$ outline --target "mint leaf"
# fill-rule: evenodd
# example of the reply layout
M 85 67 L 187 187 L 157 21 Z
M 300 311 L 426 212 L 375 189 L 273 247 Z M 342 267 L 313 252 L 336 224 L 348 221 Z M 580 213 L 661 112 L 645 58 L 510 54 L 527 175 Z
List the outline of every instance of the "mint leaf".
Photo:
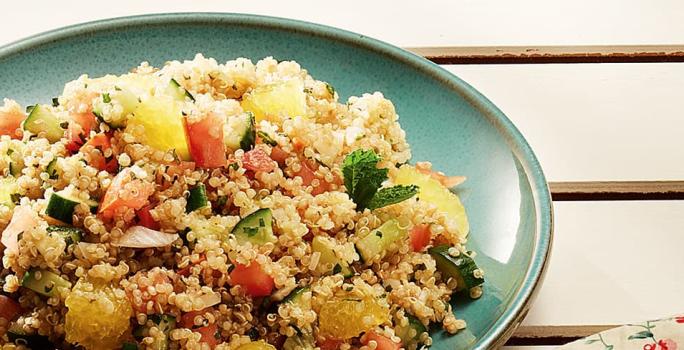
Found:
M 380 189 L 370 201 L 368 204 L 368 208 L 372 210 L 398 203 L 408 199 L 416 195 L 420 191 L 417 185 L 410 185 L 406 186 L 402 185 L 398 185 L 392 187 Z
M 357 205 L 357 210 L 361 211 L 365 209 L 382 184 L 388 178 L 388 169 L 378 169 L 377 165 L 381 158 L 372 150 L 359 150 L 352 151 L 344 160 L 342 172 L 346 189 L 348 194 Z

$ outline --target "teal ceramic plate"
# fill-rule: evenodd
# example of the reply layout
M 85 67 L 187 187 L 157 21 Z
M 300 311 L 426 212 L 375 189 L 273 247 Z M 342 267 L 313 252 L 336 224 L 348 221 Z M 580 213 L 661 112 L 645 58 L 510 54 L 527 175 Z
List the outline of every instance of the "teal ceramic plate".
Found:
M 493 104 L 462 80 L 426 60 L 395 47 L 360 35 L 324 26 L 284 19 L 237 14 L 207 14 L 206 13 L 152 15 L 107 20 L 73 26 L 38 35 L 0 48 L 0 97 L 13 97 L 23 104 L 46 103 L 59 94 L 64 83 L 86 73 L 92 76 L 124 72 L 144 60 L 158 66 L 171 59 L 191 59 L 198 51 L 222 61 L 237 57 L 248 57 L 255 60 L 268 56 L 296 60 L 318 79 L 332 82 L 343 99 L 365 92 L 381 91 L 394 102 L 412 148 L 414 160 L 431 160 L 436 168 L 450 174 L 468 176 L 468 181 L 458 189 L 471 220 L 470 248 L 478 252 L 478 263 L 487 272 L 483 298 L 473 301 L 455 298 L 455 312 L 469 324 L 467 330 L 455 336 L 449 336 L 434 328 L 434 349 L 491 348 L 502 344 L 523 317 L 541 281 L 551 242 L 552 214 L 550 195 L 541 169 L 531 149 L 517 129 Z

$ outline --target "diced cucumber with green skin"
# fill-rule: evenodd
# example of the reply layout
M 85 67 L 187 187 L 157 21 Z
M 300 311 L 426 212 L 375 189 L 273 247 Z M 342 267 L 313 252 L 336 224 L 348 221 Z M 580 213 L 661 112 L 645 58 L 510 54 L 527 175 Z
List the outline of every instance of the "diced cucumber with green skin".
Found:
M 206 192 L 206 186 L 202 183 L 198 183 L 197 185 L 189 189 L 189 194 L 186 207 L 186 212 L 189 213 L 198 209 L 203 208 L 209 205 L 209 203 Z
M 292 303 L 296 304 L 300 302 L 303 294 L 308 291 L 310 291 L 310 287 L 306 286 L 304 287 L 298 287 L 296 288 L 286 296 L 283 300 L 283 302 L 288 303 Z
M 48 165 L 46 168 L 46 172 L 49 176 L 50 179 L 57 179 L 58 177 L 56 166 L 57 162 L 57 159 L 53 159 Z
M 254 147 L 256 140 L 256 134 L 255 117 L 251 112 L 247 112 L 238 116 L 230 117 L 224 126 L 224 143 L 229 149 L 234 150 L 241 149 L 248 151 Z
M 60 289 L 71 289 L 71 283 L 60 276 L 50 271 L 37 269 L 33 269 L 26 272 L 21 283 L 22 286 L 32 290 L 37 293 L 48 297 L 52 297 L 59 294 L 58 293 Z
M 20 344 L 34 350 L 55 349 L 55 346 L 50 342 L 48 337 L 37 334 L 27 334 L 17 323 L 13 323 L 7 331 L 7 336 L 10 342 L 14 343 L 18 345 Z
M 53 193 L 50 198 L 44 214 L 68 224 L 72 224 L 74 210 L 77 205 L 83 202 L 91 208 L 91 212 L 95 212 L 98 206 L 97 202 L 90 200 L 84 201 L 75 198 L 64 191 Z
M 81 242 L 83 234 L 83 230 L 75 227 L 63 226 L 56 226 L 52 225 L 47 227 L 47 232 L 51 234 L 55 234 L 60 236 L 64 239 L 67 246 L 69 246 L 76 243 Z
M 408 233 L 406 229 L 400 228 L 397 220 L 391 219 L 379 227 L 357 241 L 355 245 L 357 250 L 364 262 L 369 263 L 381 260 L 388 252 L 392 251 L 394 246 L 398 246 L 399 243 L 406 238 Z
M 36 105 L 22 124 L 22 129 L 30 132 L 35 135 L 39 135 L 41 133 L 52 143 L 59 141 L 63 136 L 65 131 L 60 124 L 61 122 L 48 106 L 42 105 Z
M 315 341 L 313 337 L 310 333 L 306 332 L 301 332 L 293 336 L 287 338 L 283 345 L 283 350 L 311 350 L 315 349 Z
M 274 242 L 277 240 L 273 233 L 272 222 L 272 213 L 270 208 L 264 208 L 258 210 L 244 218 L 234 227 L 231 233 L 235 236 L 239 244 L 244 244 L 245 242 L 249 242 L 256 246 L 270 242 Z
M 169 333 L 175 328 L 176 324 L 176 318 L 171 315 L 160 315 L 151 315 L 150 320 L 156 324 L 158 329 L 166 335 L 163 339 L 157 337 L 153 343 L 151 344 L 151 348 L 155 350 L 167 350 L 169 346 Z
M 448 251 L 450 247 L 449 245 L 440 245 L 428 249 L 428 253 L 435 259 L 437 270 L 442 273 L 442 277 L 445 281 L 449 278 L 454 278 L 457 282 L 457 286 L 456 291 L 468 290 L 474 287 L 484 284 L 484 278 L 476 276 L 475 271 L 479 269 L 473 259 L 465 253 L 461 253 L 457 256 L 451 256 Z
M 125 342 L 127 343 L 123 343 L 122 348 L 122 350 L 138 350 L 138 345 L 135 343 Z
M 427 329 L 423 323 L 412 315 L 408 314 L 406 316 L 408 319 L 408 323 L 405 327 L 397 326 L 396 331 L 396 335 L 401 338 L 402 342 L 405 346 L 416 343 L 420 343 L 420 335 L 425 332 L 427 332 Z
M 172 77 L 167 88 L 167 93 L 175 99 L 182 102 L 189 99 L 194 102 L 195 100 L 194 96 L 183 87 L 174 79 Z
M 333 241 L 329 238 L 321 236 L 315 236 L 312 241 L 311 247 L 313 252 L 319 252 L 320 254 L 319 260 L 316 269 L 317 272 L 321 274 L 334 274 L 341 273 L 346 278 L 353 276 L 354 272 L 349 266 L 347 262 L 337 257 L 333 249 L 335 245 Z
M 0 205 L 4 205 L 11 209 L 15 207 L 14 197 L 15 197 L 19 190 L 17 183 L 15 178 L 8 177 L 0 179 Z
M 102 98 L 97 100 L 93 103 L 93 113 L 103 122 L 104 122 L 112 128 L 117 129 L 124 128 L 126 125 L 126 117 L 134 112 L 140 103 L 138 97 L 129 90 L 125 88 L 117 88 L 113 91 L 102 94 Z M 113 120 L 105 121 L 103 117 L 103 109 L 106 104 L 111 104 L 114 103 L 118 103 L 122 108 L 122 112 L 118 120 Z

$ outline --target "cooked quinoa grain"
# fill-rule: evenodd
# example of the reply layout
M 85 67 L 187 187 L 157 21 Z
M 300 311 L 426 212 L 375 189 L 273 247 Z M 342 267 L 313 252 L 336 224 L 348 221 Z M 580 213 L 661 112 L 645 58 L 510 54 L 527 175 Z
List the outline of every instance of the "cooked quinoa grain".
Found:
M 255 63 L 243 57 L 223 63 L 199 54 L 192 60 L 167 62 L 161 69 L 143 63 L 126 75 L 93 78 L 83 75 L 65 85 L 63 92 L 52 104 L 23 107 L 8 98 L 0 109 L 0 348 L 7 349 L 45 348 L 84 349 L 415 349 L 433 344 L 427 326 L 437 323 L 450 334 L 466 328 L 466 321 L 457 318 L 449 303 L 453 292 L 467 290 L 472 298 L 480 298 L 484 274 L 465 247 L 468 228 L 466 213 L 458 197 L 448 189 L 465 180 L 432 170 L 429 161 L 410 166 L 411 152 L 394 107 L 379 91 L 339 101 L 340 95 L 331 84 L 316 80 L 296 62 L 265 58 Z

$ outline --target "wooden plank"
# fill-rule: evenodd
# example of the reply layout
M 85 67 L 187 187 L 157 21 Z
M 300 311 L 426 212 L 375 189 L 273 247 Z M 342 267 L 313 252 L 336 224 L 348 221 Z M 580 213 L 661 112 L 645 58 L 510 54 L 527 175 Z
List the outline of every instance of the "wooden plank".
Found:
M 443 66 L 475 87 L 503 111 L 521 131 L 534 150 L 549 181 L 583 181 L 684 180 L 684 139 L 681 135 L 684 125 L 681 112 L 684 108 L 681 87 L 684 83 L 684 63 L 645 63 L 641 64 L 560 64 L 538 65 L 453 65 Z
M 97 2 L 81 0 L 67 1 L 42 1 L 38 7 L 33 1 L 8 1 L 4 9 L 3 29 L 0 33 L 0 44 L 15 40 L 21 37 L 62 26 L 96 19 L 146 13 L 196 11 L 253 13 L 273 16 L 286 17 L 326 24 L 357 32 L 404 47 L 431 46 L 469 46 L 558 45 L 683 44 L 684 32 L 684 3 L 677 0 L 661 0 L 656 5 L 650 0 L 605 0 L 601 1 L 585 0 L 554 2 L 539 0 L 502 1 L 497 2 L 464 0 L 444 1 L 433 0 L 421 1 L 393 1 L 389 0 L 367 1 L 355 0 L 314 4 L 306 0 L 276 1 L 255 1 L 247 0 L 211 1 L 165 0 L 162 7 L 155 1 L 117 0 L 117 6 L 102 6 Z M 26 18 L 31 18 L 31 25 L 26 25 Z
M 613 328 L 618 327 L 618 325 L 580 325 L 576 326 L 522 326 L 517 329 L 512 337 L 507 341 L 507 345 L 527 346 L 534 345 L 561 345 Z
M 667 200 L 684 199 L 684 181 L 589 181 L 585 182 L 551 182 L 549 185 L 552 195 L 554 201 L 571 201 L 624 200 Z
M 669 46 L 655 45 L 619 45 L 613 46 L 597 45 L 595 46 L 506 46 L 474 47 L 428 47 L 406 48 L 408 50 L 425 57 L 438 64 L 520 64 L 563 63 L 636 63 L 659 62 L 684 62 L 684 45 L 673 45 Z
M 684 201 L 623 201 L 613 202 L 600 201 L 596 202 L 554 202 L 554 215 L 555 227 L 553 247 L 546 276 L 538 295 L 522 325 L 535 326 L 619 325 L 670 316 L 684 311 L 684 282 L 681 271 L 684 261 L 682 250 L 684 246 Z

